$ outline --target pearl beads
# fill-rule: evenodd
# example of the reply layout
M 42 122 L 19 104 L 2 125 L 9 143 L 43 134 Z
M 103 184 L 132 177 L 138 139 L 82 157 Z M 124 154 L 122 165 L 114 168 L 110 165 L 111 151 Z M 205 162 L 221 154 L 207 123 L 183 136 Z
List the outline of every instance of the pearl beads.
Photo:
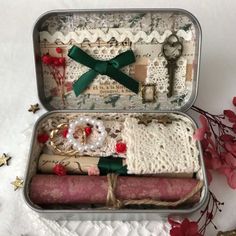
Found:
M 95 150 L 100 147 L 102 146 L 107 134 L 105 130 L 105 128 L 102 121 L 99 121 L 90 117 L 85 117 L 81 116 L 76 120 L 70 123 L 69 125 L 67 137 L 68 141 L 72 144 L 74 149 L 76 149 L 80 152 L 82 152 L 88 150 Z M 75 132 L 77 126 L 82 125 L 86 125 L 84 124 L 89 124 L 93 126 L 94 128 L 92 129 L 96 129 L 99 134 L 99 135 L 95 143 L 89 144 L 84 144 L 80 143 L 77 139 L 75 139 L 73 135 Z

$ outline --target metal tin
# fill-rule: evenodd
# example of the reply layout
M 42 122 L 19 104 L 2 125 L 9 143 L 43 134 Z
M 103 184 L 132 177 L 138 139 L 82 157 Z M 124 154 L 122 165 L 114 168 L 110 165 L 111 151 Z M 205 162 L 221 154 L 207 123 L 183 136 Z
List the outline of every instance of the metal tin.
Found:
M 174 9 L 131 9 L 126 11 L 118 9 L 118 10 L 109 11 L 111 14 L 120 12 L 124 14 L 135 13 L 153 13 L 157 12 L 161 14 L 170 13 L 182 14 L 189 17 L 193 23 L 195 28 L 195 36 L 197 37 L 194 54 L 194 71 L 192 75 L 193 82 L 192 85 L 192 90 L 187 102 L 176 109 L 162 109 L 151 107 L 143 109 L 139 107 L 127 107 L 124 109 L 104 107 L 103 109 L 96 109 L 92 110 L 88 109 L 71 107 L 69 106 L 63 109 L 51 105 L 49 100 L 44 91 L 45 85 L 43 81 L 43 73 L 41 61 L 37 59 L 40 56 L 39 29 L 44 21 L 50 17 L 64 14 L 67 15 L 90 13 L 108 13 L 103 10 L 95 10 L 91 11 L 83 10 L 69 10 L 63 11 L 61 10 L 48 12 L 43 15 L 37 20 L 33 30 L 33 36 L 35 60 L 37 84 L 39 98 L 42 104 L 49 112 L 45 114 L 37 121 L 35 125 L 31 143 L 31 147 L 29 155 L 29 160 L 26 171 L 24 190 L 24 198 L 27 205 L 33 210 L 46 218 L 55 219 L 61 219 L 98 220 L 157 220 L 171 214 L 188 214 L 196 211 L 200 209 L 206 201 L 208 196 L 208 190 L 205 170 L 200 142 L 197 142 L 198 148 L 200 152 L 199 159 L 201 166 L 201 173 L 204 185 L 200 202 L 196 204 L 192 208 L 174 209 L 147 209 L 143 210 L 139 209 L 125 209 L 115 210 L 85 209 L 43 209 L 33 204 L 30 200 L 28 193 L 29 185 L 32 173 L 36 172 L 36 163 L 40 150 L 35 149 L 35 145 L 37 130 L 41 122 L 49 117 L 50 115 L 64 113 L 81 113 L 99 112 L 103 113 L 122 112 L 127 113 L 127 109 L 129 112 L 142 113 L 153 113 L 155 112 L 159 114 L 168 112 L 178 114 L 188 118 L 196 128 L 196 123 L 187 115 L 183 112 L 190 108 L 196 99 L 197 94 L 199 69 L 201 40 L 201 31 L 200 26 L 196 18 L 190 13 L 184 10 Z
M 88 110 L 92 109 L 96 110 L 145 110 L 149 111 L 150 110 L 160 111 L 170 110 L 187 111 L 192 106 L 195 101 L 197 96 L 200 59 L 201 43 L 201 30 L 200 25 L 196 18 L 190 13 L 184 10 L 176 9 L 131 9 L 126 11 L 119 9 L 109 11 L 101 10 L 63 10 L 51 11 L 44 14 L 36 21 L 33 31 L 33 38 L 37 86 L 39 98 L 43 106 L 49 111 L 54 110 L 68 109 L 72 110 L 76 109 L 81 110 Z M 194 31 L 192 34 L 193 40 L 185 39 L 186 43 L 191 43 L 194 45 L 186 45 L 186 48 L 194 48 L 185 52 L 185 57 L 190 57 L 187 59 L 192 61 L 192 67 L 190 73 L 192 73 L 190 80 L 192 80 L 191 89 L 180 106 L 173 107 L 163 106 L 162 108 L 163 100 L 158 105 L 157 103 L 149 104 L 142 104 L 142 99 L 137 100 L 138 96 L 134 96 L 134 105 L 128 105 L 122 106 L 123 100 L 120 104 L 115 106 L 115 107 L 107 105 L 109 103 L 103 103 L 99 105 L 95 104 L 100 98 L 96 96 L 94 104 L 88 104 L 92 99 L 91 95 L 88 99 L 81 96 L 78 97 L 72 96 L 69 103 L 66 107 L 61 106 L 56 103 L 52 105 L 51 97 L 47 95 L 45 89 L 49 86 L 44 81 L 45 79 L 44 72 L 42 68 L 42 64 L 39 58 L 43 52 L 40 49 L 40 37 L 41 39 L 41 46 L 45 39 L 42 31 L 44 30 L 44 25 L 47 20 L 56 17 L 68 17 L 70 22 L 72 17 L 72 25 L 75 24 L 73 19 L 80 16 L 80 14 L 111 14 L 123 14 L 124 17 L 130 14 L 164 14 L 170 17 L 182 16 L 186 20 L 190 21 L 181 26 L 181 18 L 179 24 L 178 29 L 185 28 L 190 24 L 192 24 L 192 28 L 186 32 L 190 33 Z M 80 98 L 86 100 L 86 106 L 76 103 Z M 130 96 L 124 101 L 130 103 L 132 96 Z M 50 35 L 53 39 L 53 32 L 55 35 L 55 30 L 51 30 Z M 162 23 L 171 22 L 171 20 L 163 20 Z M 159 27 L 158 24 L 154 30 Z M 185 38 L 189 38 L 188 34 Z M 154 17 L 160 17 L 155 15 L 154 15 Z M 179 97 L 175 98 L 179 100 Z M 174 25 L 170 27 L 175 27 Z

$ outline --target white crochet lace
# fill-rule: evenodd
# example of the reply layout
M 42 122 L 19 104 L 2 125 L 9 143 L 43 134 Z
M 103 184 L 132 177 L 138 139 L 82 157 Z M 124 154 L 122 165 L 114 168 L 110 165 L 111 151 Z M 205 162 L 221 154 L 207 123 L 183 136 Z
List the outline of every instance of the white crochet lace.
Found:
M 156 84 L 156 87 L 157 91 L 162 93 L 168 91 L 168 71 L 166 67 L 167 62 L 165 58 L 164 57 L 160 57 L 160 59 L 154 58 L 156 59 L 150 60 L 150 62 L 147 68 L 147 76 L 146 83 L 149 84 Z
M 168 81 L 169 77 L 168 72 L 167 66 L 166 68 L 167 63 L 166 59 L 163 57 L 159 57 L 161 58 L 156 58 L 152 60 L 150 60 L 150 62 L 147 68 L 147 76 L 146 83 L 149 84 L 156 84 L 157 93 L 158 92 L 163 93 L 168 91 L 169 82 Z M 174 92 L 176 93 L 180 93 L 184 91 L 185 89 L 185 82 L 187 65 L 187 61 L 185 58 L 181 57 L 177 62 L 177 67 L 175 72 L 174 83 Z
M 128 170 L 130 174 L 161 173 L 180 173 L 178 172 L 190 173 L 198 171 L 200 167 L 198 159 L 199 152 L 196 146 L 196 142 L 192 138 L 194 130 L 191 124 L 178 119 L 165 126 L 163 124 L 157 123 L 153 120 L 147 127 L 142 124 L 138 124 L 138 120 L 134 118 L 126 118 L 124 124 L 124 128 L 122 132 L 122 137 L 127 145 L 127 160 Z
M 131 42 L 135 43 L 140 40 L 146 43 L 151 43 L 155 38 L 159 43 L 163 43 L 168 36 L 172 34 L 171 30 L 167 30 L 161 35 L 158 31 L 153 31 L 149 34 L 143 31 L 139 31 L 138 33 L 134 33 L 129 29 L 119 28 L 115 29 L 111 28 L 105 34 L 102 30 L 98 29 L 82 30 L 78 30 L 78 32 L 69 32 L 68 34 L 64 35 L 62 32 L 58 31 L 51 35 L 49 32 L 45 31 L 40 32 L 40 41 L 46 40 L 50 43 L 54 43 L 58 40 L 65 44 L 73 40 L 77 43 L 82 43 L 86 39 L 91 42 L 95 42 L 99 39 L 104 40 L 102 41 L 107 42 L 114 37 L 118 42 L 122 42 L 128 38 Z M 188 41 L 192 39 L 192 31 L 187 32 L 183 30 L 178 30 L 177 35 L 178 37 L 182 37 L 184 40 Z
M 181 57 L 177 62 L 177 67 L 175 73 L 174 87 L 174 91 L 178 93 L 182 93 L 186 88 L 185 84 L 187 68 L 187 60 L 183 57 Z

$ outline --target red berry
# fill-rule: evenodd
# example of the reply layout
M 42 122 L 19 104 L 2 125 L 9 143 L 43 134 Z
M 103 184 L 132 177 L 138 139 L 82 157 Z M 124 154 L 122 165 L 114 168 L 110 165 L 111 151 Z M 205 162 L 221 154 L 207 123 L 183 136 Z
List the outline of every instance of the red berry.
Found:
M 65 176 L 66 175 L 66 171 L 65 166 L 64 166 L 61 164 L 56 164 L 53 168 L 53 173 L 59 176 Z
M 43 134 L 38 134 L 37 139 L 39 143 L 46 143 L 48 141 L 49 137 L 49 135 L 45 133 L 41 133 Z
M 53 58 L 53 64 L 56 66 L 60 66 L 61 65 L 58 58 Z
M 116 152 L 119 153 L 125 153 L 127 149 L 126 144 L 122 142 L 118 142 L 117 144 L 116 142 Z
M 61 135 L 65 138 L 67 137 L 68 132 L 68 128 L 66 128 L 61 131 Z
M 58 59 L 60 64 L 63 65 L 65 64 L 65 59 L 66 58 L 62 57 Z
M 87 138 L 92 132 L 92 128 L 88 126 L 89 127 L 85 127 L 84 131 L 85 131 Z
M 62 48 L 58 47 L 56 49 L 57 54 L 58 53 L 62 53 Z
M 51 64 L 53 61 L 51 56 L 49 55 L 46 55 L 42 56 L 42 62 L 47 65 Z

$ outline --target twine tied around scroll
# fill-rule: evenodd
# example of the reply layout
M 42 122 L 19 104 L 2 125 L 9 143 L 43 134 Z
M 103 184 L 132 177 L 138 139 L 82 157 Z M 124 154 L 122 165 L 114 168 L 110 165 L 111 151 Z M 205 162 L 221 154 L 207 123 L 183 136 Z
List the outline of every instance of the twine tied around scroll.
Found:
M 108 184 L 108 188 L 106 205 L 109 207 L 116 208 L 118 209 L 128 205 L 151 205 L 167 207 L 175 207 L 185 202 L 196 194 L 203 186 L 203 181 L 199 181 L 197 185 L 192 189 L 192 191 L 182 198 L 176 201 L 170 202 L 172 201 L 164 201 L 151 199 L 131 200 L 124 200 L 122 201 L 116 198 L 115 193 L 115 191 L 117 183 L 117 179 L 118 175 L 113 173 L 107 175 Z

